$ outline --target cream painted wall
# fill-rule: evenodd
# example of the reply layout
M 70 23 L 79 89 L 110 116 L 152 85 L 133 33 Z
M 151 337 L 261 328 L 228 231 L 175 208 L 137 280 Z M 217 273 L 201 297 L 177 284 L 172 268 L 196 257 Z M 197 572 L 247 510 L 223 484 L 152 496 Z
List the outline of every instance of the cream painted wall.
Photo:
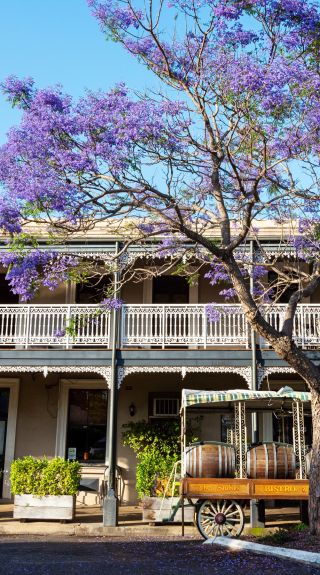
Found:
M 45 287 L 41 287 L 38 294 L 32 301 L 33 304 L 63 304 L 67 303 L 67 283 L 62 283 L 55 289 L 57 290 L 51 291 Z
M 122 491 L 122 503 L 128 503 L 133 504 L 137 502 L 137 496 L 135 488 L 135 477 L 136 459 L 132 449 L 123 446 L 121 441 L 122 425 L 130 421 L 148 420 L 148 401 L 149 393 L 181 392 L 182 387 L 193 389 L 214 389 L 219 390 L 247 388 L 247 385 L 240 376 L 231 374 L 188 374 L 183 381 L 180 374 L 153 374 L 137 374 L 126 377 L 122 385 L 119 396 L 118 437 L 118 463 L 120 467 L 123 480 Z M 15 457 L 20 457 L 28 455 L 53 457 L 55 452 L 57 404 L 58 400 L 58 387 L 59 377 L 55 375 L 49 375 L 46 379 L 40 374 L 22 375 L 21 381 L 18 416 Z M 215 413 L 206 413 L 202 419 L 200 440 L 221 441 L 221 416 L 226 411 L 222 409 Z M 270 389 L 277 389 L 283 385 L 288 384 L 295 388 L 301 388 L 302 383 L 283 379 L 269 381 Z M 271 436 L 270 422 L 264 421 L 260 417 L 260 437 L 269 440 Z M 137 410 L 134 417 L 129 416 L 129 406 L 133 401 Z M 250 442 L 250 418 L 248 414 L 248 442 Z M 204 413 L 200 409 L 194 414 L 199 415 Z
M 132 304 L 138 303 L 143 303 L 143 282 L 137 283 L 131 282 L 124 285 L 121 290 L 121 298 L 125 303 Z
M 196 285 L 190 287 L 190 303 L 207 303 L 212 302 L 225 303 L 224 297 L 218 294 L 224 287 L 222 284 L 217 286 L 211 286 L 208 279 L 204 277 L 207 270 L 204 267 Z M 32 302 L 33 304 L 56 304 L 73 303 L 75 300 L 75 285 L 63 283 L 53 292 L 43 286 Z M 121 297 L 125 303 L 131 304 L 138 303 L 152 303 L 152 278 L 138 283 L 131 281 L 125 284 L 121 290 Z M 314 294 L 309 298 L 304 300 L 304 303 L 320 303 L 320 288 L 318 288 Z
M 23 375 L 20 380 L 20 391 L 17 426 L 15 457 L 22 457 L 26 455 L 54 457 L 55 453 L 56 424 L 58 393 L 58 376 L 50 375 L 45 379 L 40 373 Z

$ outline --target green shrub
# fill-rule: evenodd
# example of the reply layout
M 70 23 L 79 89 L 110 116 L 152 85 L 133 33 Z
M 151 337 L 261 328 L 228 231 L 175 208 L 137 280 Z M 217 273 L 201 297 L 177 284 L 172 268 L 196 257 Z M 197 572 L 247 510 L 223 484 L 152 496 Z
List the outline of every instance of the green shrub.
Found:
M 136 487 L 138 495 L 141 498 L 146 495 L 158 496 L 162 496 L 166 490 L 168 482 L 173 466 L 181 457 L 177 454 L 173 454 L 160 452 L 157 446 L 150 446 L 150 448 L 137 455 L 138 464 L 136 471 Z
M 144 420 L 136 422 L 131 422 L 123 426 L 124 430 L 122 436 L 123 444 L 132 448 L 137 457 L 136 480 L 136 487 L 139 497 L 148 496 L 162 496 L 168 485 L 168 480 L 174 464 L 180 460 L 181 454 L 180 438 L 181 430 L 179 420 L 164 421 L 157 423 L 150 423 Z M 197 440 L 195 433 L 200 431 L 200 418 L 194 418 L 194 420 L 188 424 L 187 440 L 192 442 Z
M 11 490 L 13 494 L 31 494 L 36 496 L 55 495 L 73 495 L 77 493 L 80 481 L 80 464 L 76 461 L 67 461 L 59 457 L 49 460 L 45 457 L 41 458 L 35 458 L 31 456 L 27 456 L 16 460 L 12 463 L 10 472 Z
M 302 522 L 294 526 L 293 530 L 299 532 L 305 531 L 309 529 L 309 526 L 306 524 Z

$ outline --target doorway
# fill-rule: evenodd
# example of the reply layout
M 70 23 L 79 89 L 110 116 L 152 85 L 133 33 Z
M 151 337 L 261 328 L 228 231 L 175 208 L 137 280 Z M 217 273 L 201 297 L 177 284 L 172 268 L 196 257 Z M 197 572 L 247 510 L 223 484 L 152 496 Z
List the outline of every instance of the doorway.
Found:
M 181 276 L 169 276 L 165 275 L 161 276 L 155 277 L 153 281 L 153 303 L 158 304 L 185 304 L 189 303 L 189 285 L 187 279 Z
M 3 484 L 3 478 L 5 466 L 5 460 L 6 442 L 7 430 L 8 418 L 9 404 L 10 388 L 0 388 L 0 495 L 2 498 Z

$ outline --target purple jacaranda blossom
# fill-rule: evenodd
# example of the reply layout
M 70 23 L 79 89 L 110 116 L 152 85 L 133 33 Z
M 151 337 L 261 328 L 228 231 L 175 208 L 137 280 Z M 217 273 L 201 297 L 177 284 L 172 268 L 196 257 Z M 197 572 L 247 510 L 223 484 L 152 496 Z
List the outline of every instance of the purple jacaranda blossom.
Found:
M 60 254 L 56 252 L 43 251 L 39 249 L 31 249 L 22 251 L 16 253 L 12 251 L 2 253 L 0 258 L 2 263 L 8 270 L 6 276 L 8 282 L 13 293 L 20 295 L 21 301 L 27 301 L 33 298 L 36 294 L 41 285 L 47 286 L 49 290 L 54 291 L 60 284 L 68 279 L 70 271 L 79 265 L 79 259 L 71 255 Z
M 105 311 L 111 311 L 112 309 L 117 310 L 122 308 L 123 302 L 120 298 L 112 297 L 107 297 L 102 300 L 99 304 L 100 308 L 101 308 Z
M 0 182 L 3 198 L 10 198 L 11 213 L 0 202 L 0 226 L 12 233 L 19 233 L 20 223 L 38 216 L 41 221 L 57 219 L 62 228 L 100 218 L 136 216 L 138 230 L 145 235 L 159 233 L 162 237 L 158 252 L 159 257 L 177 257 L 185 241 L 193 244 L 191 253 L 211 262 L 207 277 L 212 285 L 219 285 L 221 295 L 226 299 L 235 297 L 234 287 L 220 257 L 212 258 L 212 249 L 198 249 L 197 234 L 213 238 L 212 247 L 224 249 L 220 237 L 222 215 L 216 192 L 217 180 L 229 222 L 237 222 L 230 233 L 230 240 L 235 241 L 250 207 L 249 218 L 272 218 L 280 223 L 290 218 L 311 219 L 315 230 L 320 219 L 317 191 L 310 184 L 319 182 L 315 160 L 320 154 L 319 136 L 320 112 L 320 77 L 312 55 L 319 38 L 319 8 L 315 3 L 298 0 L 198 0 L 191 5 L 183 0 L 173 0 L 171 8 L 160 6 L 159 18 L 154 19 L 155 28 L 150 29 L 150 15 L 140 5 L 123 0 L 89 0 L 89 6 L 108 36 L 118 41 L 149 68 L 170 90 L 135 94 L 121 82 L 108 92 L 88 92 L 77 102 L 59 87 L 36 88 L 31 79 L 10 78 L 3 82 L 3 91 L 13 104 L 22 108 L 21 123 L 9 131 L 7 141 L 0 149 Z M 45 260 L 37 256 L 37 264 L 33 266 L 26 252 L 8 271 L 14 289 L 18 289 L 18 268 L 29 277 L 27 293 L 33 293 L 40 280 L 53 290 L 57 282 Z M 254 296 L 263 295 L 265 270 L 261 265 L 252 267 L 244 256 L 237 255 L 237 264 L 244 279 L 254 278 Z M 314 236 L 301 233 L 299 238 L 286 240 L 297 254 L 309 259 L 317 246 Z M 185 26 L 175 33 L 171 27 L 163 25 L 166 18 L 178 13 L 184 16 Z M 305 184 L 293 176 L 297 165 L 310 178 Z M 253 230 L 251 220 L 245 230 Z
M 210 323 L 214 323 L 220 321 L 221 317 L 221 310 L 218 310 L 214 303 L 209 303 L 211 304 L 207 304 L 205 308 L 205 312 Z
M 20 218 L 20 212 L 18 208 L 13 205 L 9 203 L 8 199 L 2 198 L 0 196 L 0 229 L 1 229 L 11 234 L 15 233 L 19 233 L 21 231 Z
M 23 108 L 27 107 L 33 93 L 34 80 L 30 77 L 25 78 L 21 79 L 11 74 L 5 81 L 0 84 L 2 90 L 12 104 L 13 106 L 19 104 Z
M 66 334 L 66 329 L 60 328 L 62 329 L 58 329 L 54 331 L 53 336 L 53 337 L 57 338 L 61 338 L 65 336 Z

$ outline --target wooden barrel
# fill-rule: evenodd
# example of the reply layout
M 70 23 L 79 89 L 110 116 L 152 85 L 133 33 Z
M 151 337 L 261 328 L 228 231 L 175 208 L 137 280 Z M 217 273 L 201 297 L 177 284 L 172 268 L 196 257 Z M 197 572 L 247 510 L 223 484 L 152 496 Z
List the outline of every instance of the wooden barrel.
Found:
M 265 443 L 252 447 L 247 454 L 247 475 L 249 478 L 262 479 L 286 479 L 295 478 L 296 464 L 294 449 L 292 445 L 287 444 L 270 442 L 271 443 Z
M 190 445 L 186 450 L 186 472 L 188 476 L 193 477 L 213 478 L 216 477 L 234 477 L 235 471 L 235 450 L 233 445 L 219 442 L 201 442 Z

